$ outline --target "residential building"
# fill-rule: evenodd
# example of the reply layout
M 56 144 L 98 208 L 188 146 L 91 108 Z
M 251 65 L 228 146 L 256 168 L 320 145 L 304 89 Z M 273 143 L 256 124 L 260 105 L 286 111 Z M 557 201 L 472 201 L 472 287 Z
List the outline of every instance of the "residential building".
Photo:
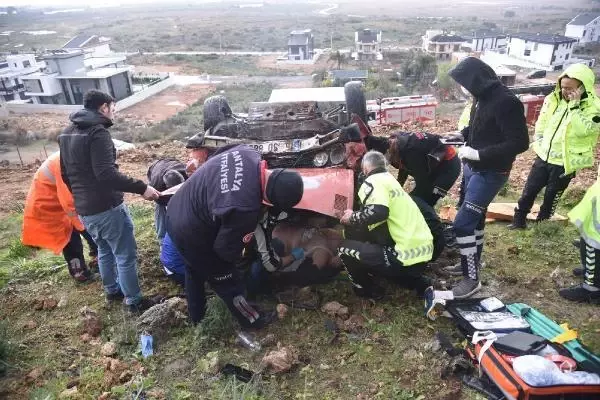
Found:
M 27 100 L 28 98 L 25 93 L 25 88 L 21 79 L 23 77 L 33 73 L 39 71 L 42 66 L 37 62 L 33 54 L 22 54 L 20 55 L 9 55 L 4 62 L 0 62 L 0 100 L 6 101 Z
M 40 72 L 27 75 L 22 77 L 25 88 L 25 95 L 31 97 L 34 103 L 49 104 L 67 104 L 72 105 L 83 104 L 83 96 L 89 89 L 97 89 L 110 94 L 119 101 L 132 94 L 131 67 L 124 64 L 125 57 L 91 57 L 86 59 L 84 50 L 66 50 L 62 49 L 49 52 L 40 57 L 46 62 L 46 67 Z
M 291 32 L 288 39 L 288 60 L 300 61 L 305 60 L 312 60 L 314 53 L 314 36 L 311 29 L 306 29 L 304 30 L 296 30 Z
M 92 35 L 81 34 L 81 35 L 76 36 L 67 42 L 62 48 L 65 50 L 82 50 L 86 58 L 95 57 L 104 57 L 111 54 L 110 43 L 110 38 L 100 37 Z
M 600 41 L 600 14 L 596 13 L 584 13 L 578 15 L 566 25 L 565 36 L 572 38 L 577 39 L 578 43 L 582 44 Z
M 363 30 L 355 32 L 355 60 L 377 60 L 382 58 L 381 53 L 382 32 L 369 29 L 363 29 Z
M 464 35 L 466 42 L 464 46 L 469 48 L 470 51 L 475 52 L 481 52 L 487 50 L 497 50 L 506 47 L 506 39 L 507 35 L 498 32 L 481 30 L 477 30 L 468 35 Z
M 368 70 L 329 70 L 328 73 L 328 80 L 332 81 L 334 86 L 342 86 L 346 83 L 352 81 L 361 81 L 366 82 L 368 75 Z
M 451 60 L 453 52 L 459 52 L 462 45 L 467 41 L 464 38 L 451 32 L 449 33 L 439 30 L 427 30 L 425 34 L 422 38 L 423 41 L 422 46 L 422 50 L 439 60 Z
M 573 50 L 573 46 L 578 40 L 566 36 L 537 33 L 516 33 L 508 36 L 508 44 L 507 55 L 512 58 L 527 61 L 537 66 L 542 69 L 551 70 L 561 70 L 564 66 L 572 63 L 571 57 Z

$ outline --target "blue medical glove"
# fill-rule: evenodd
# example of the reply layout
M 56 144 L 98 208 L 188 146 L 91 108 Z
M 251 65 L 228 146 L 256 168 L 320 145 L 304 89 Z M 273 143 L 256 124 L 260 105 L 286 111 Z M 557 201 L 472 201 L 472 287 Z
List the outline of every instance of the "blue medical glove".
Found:
M 304 258 L 304 250 L 301 248 L 296 248 L 292 249 L 291 253 L 295 260 L 300 260 Z

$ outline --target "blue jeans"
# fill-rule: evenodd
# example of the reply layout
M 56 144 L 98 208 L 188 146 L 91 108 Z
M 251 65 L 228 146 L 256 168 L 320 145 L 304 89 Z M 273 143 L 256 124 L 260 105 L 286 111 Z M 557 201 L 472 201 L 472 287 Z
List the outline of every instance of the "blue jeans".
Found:
M 485 219 L 487 208 L 508 179 L 508 173 L 503 173 L 492 171 L 473 171 L 468 163 L 464 163 L 463 175 L 464 189 L 464 200 L 460 207 L 454 222 L 454 228 L 461 257 L 461 264 L 464 278 L 479 280 L 479 266 L 483 248 Z
M 160 242 L 163 240 L 167 232 L 166 227 L 166 206 L 156 203 L 155 206 L 155 227 L 159 241 Z
M 142 297 L 138 279 L 136 266 L 137 258 L 136 252 L 137 248 L 134 235 L 134 227 L 128 209 L 124 203 L 107 211 L 98 214 L 80 217 L 87 230 L 92 236 L 98 247 L 98 264 L 105 292 L 109 294 L 117 294 L 120 288 L 124 295 L 126 304 L 130 305 L 139 303 Z

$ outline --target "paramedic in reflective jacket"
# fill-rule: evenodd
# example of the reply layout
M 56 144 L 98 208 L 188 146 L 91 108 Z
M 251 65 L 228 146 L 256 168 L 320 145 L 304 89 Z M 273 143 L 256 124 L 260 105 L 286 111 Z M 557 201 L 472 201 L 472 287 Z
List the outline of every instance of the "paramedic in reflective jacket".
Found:
M 193 323 L 199 323 L 204 317 L 206 304 L 204 284 L 208 282 L 243 327 L 259 328 L 268 323 L 267 319 L 245 300 L 245 288 L 235 268 L 235 264 L 241 257 L 244 244 L 250 242 L 260 217 L 263 201 L 270 203 L 273 207 L 283 211 L 291 209 L 301 200 L 303 193 L 303 180 L 296 172 L 283 169 L 268 170 L 259 153 L 247 146 L 241 145 L 219 151 L 196 171 L 171 198 L 167 212 L 167 232 L 186 263 L 185 278 L 185 287 L 190 317 Z
M 387 170 L 387 163 L 384 155 L 376 151 L 370 151 L 363 157 L 362 171 L 366 178 L 358 193 L 361 206 L 359 211 L 346 210 L 340 222 L 345 225 L 345 238 L 338 250 L 341 259 L 354 286 L 354 291 L 358 296 L 376 299 L 384 297 L 383 289 L 374 283 L 372 275 L 379 275 L 393 279 L 407 287 L 415 289 L 420 296 L 431 282 L 422 275 L 433 254 L 433 238 L 429 228 L 418 207 L 398 182 Z

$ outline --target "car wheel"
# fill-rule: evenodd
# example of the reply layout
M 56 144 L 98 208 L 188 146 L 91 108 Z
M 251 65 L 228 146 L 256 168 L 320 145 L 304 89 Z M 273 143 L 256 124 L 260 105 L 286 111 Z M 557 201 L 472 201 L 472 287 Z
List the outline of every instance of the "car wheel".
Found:
M 206 131 L 214 127 L 228 117 L 232 115 L 231 109 L 225 97 L 220 95 L 212 96 L 206 99 L 204 103 L 203 109 L 204 129 Z
M 349 116 L 353 113 L 360 117 L 362 121 L 366 124 L 368 123 L 367 116 L 366 99 L 363 90 L 361 82 L 349 82 L 345 84 L 344 89 L 346 104 L 347 111 Z

